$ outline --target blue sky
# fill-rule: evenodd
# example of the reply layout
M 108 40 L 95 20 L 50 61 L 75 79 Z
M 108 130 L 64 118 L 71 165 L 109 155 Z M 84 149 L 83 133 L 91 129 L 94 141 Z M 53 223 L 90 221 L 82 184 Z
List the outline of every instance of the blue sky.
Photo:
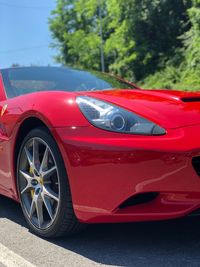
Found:
M 56 0 L 0 0 L 0 68 L 8 67 L 15 63 L 22 65 L 27 65 L 34 64 L 41 65 L 54 64 L 53 56 L 56 54 L 56 51 L 48 47 L 52 41 L 51 34 L 48 28 L 48 20 L 51 10 L 55 8 L 56 4 Z

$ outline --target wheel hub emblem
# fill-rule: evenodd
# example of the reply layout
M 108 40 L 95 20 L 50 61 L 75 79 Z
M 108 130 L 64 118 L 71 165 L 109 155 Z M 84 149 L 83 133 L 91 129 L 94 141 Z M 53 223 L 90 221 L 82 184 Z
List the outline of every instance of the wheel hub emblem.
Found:
M 34 186 L 38 185 L 38 181 L 35 179 L 34 178 L 31 182 L 32 186 Z

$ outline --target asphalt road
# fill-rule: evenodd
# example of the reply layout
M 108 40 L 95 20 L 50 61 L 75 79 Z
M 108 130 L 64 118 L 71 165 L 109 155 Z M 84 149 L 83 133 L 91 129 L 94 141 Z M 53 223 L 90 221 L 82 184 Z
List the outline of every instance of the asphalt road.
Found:
M 0 266 L 10 266 L 8 267 L 22 266 L 26 267 L 31 266 L 53 266 L 57 267 L 62 266 L 116 266 L 154 266 L 177 266 L 200 266 L 200 217 L 195 217 L 177 220 L 161 222 L 122 224 L 98 225 L 92 225 L 83 233 L 70 238 L 64 238 L 50 241 L 39 238 L 30 233 L 24 221 L 20 206 L 14 202 L 4 197 L 0 197 Z

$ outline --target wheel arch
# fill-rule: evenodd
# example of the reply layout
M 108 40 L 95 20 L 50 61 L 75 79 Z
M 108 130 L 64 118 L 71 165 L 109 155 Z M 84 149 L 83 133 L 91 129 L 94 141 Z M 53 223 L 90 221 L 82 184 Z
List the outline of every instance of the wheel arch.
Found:
M 51 134 L 49 127 L 40 119 L 32 116 L 33 117 L 29 117 L 24 120 L 19 127 L 19 128 L 16 135 L 14 149 L 13 153 L 14 157 L 14 172 L 16 175 L 17 164 L 18 154 L 20 150 L 21 145 L 26 135 L 32 130 L 39 127 L 43 127 L 44 128 Z
M 74 233 L 79 231 L 83 228 L 84 230 L 84 225 L 80 224 L 74 212 L 72 199 L 71 198 L 71 194 L 70 185 L 66 182 L 68 181 L 67 179 L 64 185 L 62 182 L 62 188 L 68 188 L 68 191 L 65 196 L 63 203 L 67 203 L 66 208 L 59 209 L 62 213 L 61 212 L 60 218 L 62 219 L 60 225 L 59 223 L 59 228 L 58 225 L 55 233 L 55 227 L 51 232 L 53 233 L 47 232 L 45 233 L 40 232 L 36 232 L 45 237 L 49 237 L 51 233 L 51 235 L 56 237 L 61 235 L 68 231 L 70 235 L 73 231 Z M 47 131 L 49 136 L 51 135 L 51 136 L 56 142 L 55 137 L 53 131 L 52 133 L 53 128 L 48 127 L 43 121 L 36 117 L 29 117 L 24 120 L 19 127 L 16 136 L 14 151 L 15 168 L 15 172 L 16 174 L 17 166 L 18 154 L 19 154 L 22 143 L 27 134 L 32 130 L 37 128 L 41 128 L 41 127 Z M 66 167 L 61 153 L 60 154 L 61 158 L 63 161 L 63 171 L 66 171 Z M 20 201 L 20 197 L 17 189 L 18 201 Z M 61 152 L 58 144 L 56 143 L 57 147 L 59 152 Z M 17 180 L 15 177 L 15 181 L 17 184 Z M 64 216 L 65 214 L 66 218 Z M 66 174 L 67 176 L 67 171 Z M 63 198 L 63 193 L 62 196 Z M 70 220 L 69 218 L 70 215 Z
M 59 136 L 57 136 L 53 129 L 54 127 L 44 119 L 36 117 L 37 116 L 31 115 L 33 116 L 26 117 L 21 123 L 15 134 L 14 143 L 12 149 L 12 156 L 11 154 L 13 164 L 12 165 L 13 188 L 14 192 L 15 198 L 18 201 L 17 182 L 17 163 L 19 151 L 23 141 L 27 134 L 33 129 L 41 127 L 47 131 L 55 141 L 57 145 L 59 151 L 61 155 L 67 176 L 68 176 L 68 172 L 67 169 L 66 164 L 68 165 L 63 154 L 64 152 L 63 148 L 61 144 L 58 139 L 59 139 Z M 70 182 L 69 180 L 69 184 L 70 186 Z

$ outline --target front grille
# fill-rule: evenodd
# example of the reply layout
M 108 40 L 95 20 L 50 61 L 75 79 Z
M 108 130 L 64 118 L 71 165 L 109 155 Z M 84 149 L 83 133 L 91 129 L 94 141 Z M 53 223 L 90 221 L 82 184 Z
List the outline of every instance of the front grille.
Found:
M 200 176 L 200 156 L 196 157 L 195 156 L 192 160 L 192 164 L 198 176 Z

